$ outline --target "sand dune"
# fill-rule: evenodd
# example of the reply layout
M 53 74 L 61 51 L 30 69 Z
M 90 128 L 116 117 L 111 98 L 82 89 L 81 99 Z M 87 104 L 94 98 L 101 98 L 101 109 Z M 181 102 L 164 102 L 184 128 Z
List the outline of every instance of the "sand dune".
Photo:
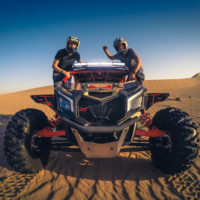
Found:
M 49 86 L 15 93 L 0 95 L 0 189 L 0 199 L 28 199 L 26 200 L 45 199 L 111 199 L 148 199 L 200 199 L 200 154 L 194 165 L 187 171 L 180 175 L 171 176 L 167 176 L 156 169 L 151 162 L 150 152 L 146 151 L 127 153 L 120 153 L 119 157 L 111 159 L 87 159 L 79 152 L 51 152 L 50 161 L 45 169 L 34 175 L 26 175 L 15 171 L 8 165 L 3 152 L 3 137 L 6 126 L 11 116 L 18 111 L 30 107 L 43 110 L 48 116 L 52 116 L 53 112 L 46 106 L 34 103 L 30 98 L 30 95 L 37 94 L 46 94 L 53 93 L 53 87 Z M 190 79 L 164 80 L 159 80 L 145 81 L 144 85 L 147 87 L 149 92 L 170 92 L 171 95 L 167 101 L 154 105 L 150 110 L 151 116 L 158 110 L 170 106 L 174 106 L 180 108 L 189 113 L 192 118 L 198 127 L 200 133 L 200 79 L 198 75 Z

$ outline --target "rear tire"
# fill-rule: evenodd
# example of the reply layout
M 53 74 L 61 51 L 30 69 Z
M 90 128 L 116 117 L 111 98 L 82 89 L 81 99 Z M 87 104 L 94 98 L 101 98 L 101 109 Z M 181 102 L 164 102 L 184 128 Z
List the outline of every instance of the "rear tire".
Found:
M 195 125 L 190 118 L 188 114 L 179 109 L 173 108 L 168 108 L 158 111 L 153 119 L 153 125 L 162 130 L 166 132 L 166 135 L 160 137 L 154 138 L 150 138 L 151 152 L 152 161 L 158 169 L 165 173 L 169 174 L 173 174 L 182 172 L 191 167 L 192 164 L 197 156 L 198 152 L 198 135 L 197 130 Z
M 14 115 L 11 120 L 8 124 L 5 132 L 4 145 L 4 151 L 9 164 L 16 170 L 23 173 L 35 173 L 42 169 L 47 163 L 50 154 L 51 138 L 46 138 L 40 137 L 36 135 L 36 131 L 41 130 L 48 125 L 48 120 L 45 114 L 39 110 L 33 109 L 27 109 L 19 112 Z

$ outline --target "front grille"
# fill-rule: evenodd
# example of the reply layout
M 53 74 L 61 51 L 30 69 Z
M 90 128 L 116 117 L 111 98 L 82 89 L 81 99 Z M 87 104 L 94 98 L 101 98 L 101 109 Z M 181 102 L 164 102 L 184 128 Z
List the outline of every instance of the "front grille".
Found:
M 95 97 L 99 98 L 103 98 L 108 97 L 112 95 L 112 92 L 89 92 L 89 95 Z
M 100 102 L 86 98 L 87 97 L 82 97 L 79 102 L 79 113 L 80 117 L 87 121 L 91 123 L 94 123 L 100 125 L 112 125 L 118 121 L 125 116 L 125 103 L 122 98 L 118 96 L 118 97 L 109 100 L 105 102 Z
M 91 134 L 80 132 L 79 133 L 84 140 L 86 142 L 90 142 L 102 144 L 105 143 L 118 141 L 121 136 L 122 132 L 122 131 L 115 133 L 97 134 Z

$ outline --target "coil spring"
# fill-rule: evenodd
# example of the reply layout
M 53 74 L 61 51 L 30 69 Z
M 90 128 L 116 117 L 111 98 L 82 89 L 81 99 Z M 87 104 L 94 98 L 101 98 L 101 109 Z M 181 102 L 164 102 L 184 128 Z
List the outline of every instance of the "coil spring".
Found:
M 55 127 L 59 125 L 62 119 L 62 118 L 59 114 L 55 114 L 55 116 L 49 120 L 49 121 L 53 128 L 54 127 Z
M 146 127 L 148 127 L 152 124 L 152 120 L 149 113 L 146 113 L 142 114 L 142 115 L 139 120 L 142 125 Z

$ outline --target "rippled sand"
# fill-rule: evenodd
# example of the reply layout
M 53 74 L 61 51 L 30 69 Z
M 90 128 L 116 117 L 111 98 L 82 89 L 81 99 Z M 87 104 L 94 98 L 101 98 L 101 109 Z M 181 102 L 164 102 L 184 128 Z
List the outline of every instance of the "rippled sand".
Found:
M 28 200 L 59 199 L 75 199 L 79 200 L 86 199 L 121 199 L 147 200 L 154 199 L 200 199 L 200 152 L 194 165 L 187 171 L 180 175 L 168 176 L 162 173 L 154 167 L 151 159 L 150 152 L 146 151 L 127 153 L 120 153 L 119 157 L 111 159 L 87 159 L 79 152 L 52 152 L 50 156 L 50 160 L 45 169 L 34 175 L 26 175 L 15 171 L 8 165 L 3 152 L 3 140 L 5 128 L 11 116 L 19 110 L 26 108 L 31 107 L 43 110 L 48 116 L 52 116 L 53 112 L 47 107 L 33 102 L 29 97 L 32 94 L 48 94 L 53 92 L 53 88 L 50 86 L 10 94 L 0 95 L 0 199 L 24 199 Z M 191 79 L 163 80 L 151 81 L 145 81 L 145 85 L 150 92 L 171 92 L 170 100 L 154 105 L 150 110 L 151 116 L 160 109 L 170 106 L 174 106 L 180 108 L 189 113 L 191 117 L 198 127 L 198 132 L 200 132 L 200 78 L 196 77 Z M 180 101 L 174 100 L 178 97 Z M 147 140 L 144 137 L 140 139 Z

